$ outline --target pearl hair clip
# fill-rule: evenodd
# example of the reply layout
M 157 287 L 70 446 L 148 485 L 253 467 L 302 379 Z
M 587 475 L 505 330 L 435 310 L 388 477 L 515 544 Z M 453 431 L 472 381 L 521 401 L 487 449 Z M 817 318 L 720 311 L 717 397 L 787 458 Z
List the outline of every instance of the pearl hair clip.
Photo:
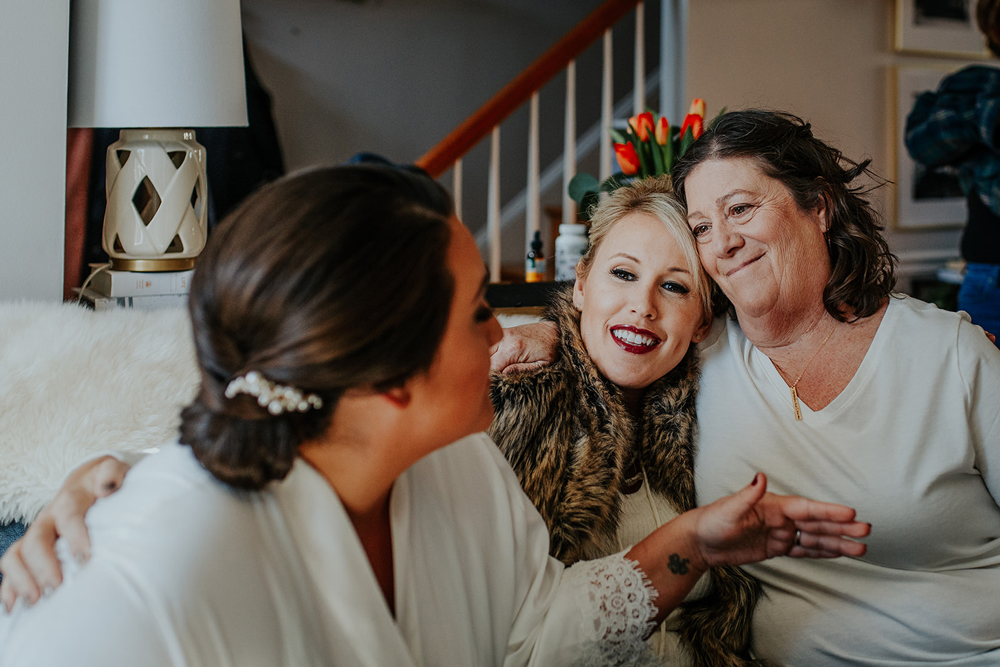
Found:
M 322 399 L 316 394 L 304 395 L 298 388 L 277 384 L 265 378 L 256 371 L 250 371 L 243 376 L 237 377 L 230 382 L 225 391 L 225 396 L 230 399 L 241 393 L 256 397 L 258 404 L 262 407 L 266 407 L 269 413 L 276 416 L 286 412 L 306 412 L 311 409 L 321 409 L 323 405 Z

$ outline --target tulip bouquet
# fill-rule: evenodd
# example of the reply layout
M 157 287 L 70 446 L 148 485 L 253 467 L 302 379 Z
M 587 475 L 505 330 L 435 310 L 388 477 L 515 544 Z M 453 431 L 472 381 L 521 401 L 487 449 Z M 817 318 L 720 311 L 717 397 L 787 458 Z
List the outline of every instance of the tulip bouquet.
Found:
M 615 190 L 633 179 L 670 173 L 675 163 L 695 140 L 700 137 L 704 130 L 705 101 L 697 97 L 692 103 L 688 113 L 679 127 L 670 126 L 666 118 L 649 111 L 630 118 L 628 128 L 624 134 L 616 130 L 611 129 L 616 159 L 622 174 L 611 176 L 602 183 L 588 173 L 577 174 L 570 182 L 568 188 L 569 195 L 579 205 L 579 209 L 585 218 L 589 218 L 589 209 L 598 202 L 599 192 Z

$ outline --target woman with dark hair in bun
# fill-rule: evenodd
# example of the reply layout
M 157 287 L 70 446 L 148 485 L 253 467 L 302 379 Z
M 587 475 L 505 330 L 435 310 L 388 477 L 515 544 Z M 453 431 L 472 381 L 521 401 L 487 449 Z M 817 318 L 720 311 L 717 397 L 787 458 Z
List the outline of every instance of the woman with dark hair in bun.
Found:
M 199 397 L 184 410 L 180 441 L 137 464 L 119 492 L 98 503 L 88 517 L 93 555 L 83 567 L 64 559 L 68 580 L 51 595 L 0 619 L 0 660 L 3 664 L 150 665 L 486 665 L 639 664 L 645 634 L 680 602 L 706 568 L 784 555 L 830 557 L 864 552 L 864 545 L 843 538 L 867 533 L 850 508 L 769 494 L 762 474 L 738 493 L 675 518 L 627 552 L 566 567 L 548 556 L 548 533 L 503 456 L 484 433 L 493 415 L 489 392 L 490 347 L 499 340 L 500 329 L 484 299 L 486 271 L 471 235 L 452 214 L 447 194 L 427 176 L 382 165 L 320 169 L 278 181 L 249 199 L 210 239 L 193 281 L 190 308 L 202 381 Z M 822 546 L 807 551 L 793 544 L 797 531 Z

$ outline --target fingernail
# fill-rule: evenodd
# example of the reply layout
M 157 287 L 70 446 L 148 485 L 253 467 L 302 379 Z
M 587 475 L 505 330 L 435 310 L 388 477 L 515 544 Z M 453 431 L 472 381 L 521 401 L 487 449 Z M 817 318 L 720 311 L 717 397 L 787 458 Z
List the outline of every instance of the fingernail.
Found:
M 751 486 L 756 486 L 758 482 L 759 478 L 759 474 L 755 474 L 755 475 L 751 484 Z
M 74 554 L 74 559 L 79 566 L 83 566 L 88 562 L 89 558 L 89 554 L 81 552 Z

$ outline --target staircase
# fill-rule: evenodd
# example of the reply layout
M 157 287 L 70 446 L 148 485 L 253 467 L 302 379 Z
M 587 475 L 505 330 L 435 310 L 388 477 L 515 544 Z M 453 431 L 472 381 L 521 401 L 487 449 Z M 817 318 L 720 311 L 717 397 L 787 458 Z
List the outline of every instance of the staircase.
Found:
M 463 210 L 463 156 L 489 137 L 488 190 L 484 224 L 476 236 L 489 266 L 491 281 L 523 279 L 523 258 L 537 230 L 547 239 L 546 254 L 552 255 L 555 223 L 541 218 L 542 195 L 557 188 L 561 191 L 561 222 L 575 222 L 577 214 L 574 202 L 566 194 L 568 181 L 577 173 L 577 165 L 597 149 L 599 153 L 597 173 L 601 181 L 612 173 L 612 148 L 609 129 L 651 106 L 648 97 L 659 90 L 659 109 L 673 119 L 683 118 L 685 33 L 688 0 L 660 0 L 659 30 L 646 24 L 646 2 L 635 0 L 607 0 L 417 162 L 436 179 L 451 173 L 451 185 L 457 215 L 475 229 L 484 212 Z M 503 122 L 526 104 L 529 112 L 527 166 L 504 170 L 504 178 L 526 178 L 526 187 L 507 202 L 501 202 L 500 136 Z M 580 135 L 577 131 L 577 59 L 600 40 L 604 46 L 599 71 L 581 71 L 580 76 L 601 78 L 600 119 Z M 616 104 L 613 99 L 614 27 L 628 17 L 634 17 L 634 34 L 625 46 L 633 53 L 633 90 Z M 540 127 L 540 90 L 560 73 L 565 73 L 565 103 L 562 128 Z M 562 154 L 540 173 L 539 138 L 543 131 L 546 135 L 561 131 L 564 137 Z M 513 242 L 501 251 L 502 233 L 524 218 L 524 244 Z M 647 41 L 652 37 L 659 45 L 659 66 L 651 75 L 646 72 Z

